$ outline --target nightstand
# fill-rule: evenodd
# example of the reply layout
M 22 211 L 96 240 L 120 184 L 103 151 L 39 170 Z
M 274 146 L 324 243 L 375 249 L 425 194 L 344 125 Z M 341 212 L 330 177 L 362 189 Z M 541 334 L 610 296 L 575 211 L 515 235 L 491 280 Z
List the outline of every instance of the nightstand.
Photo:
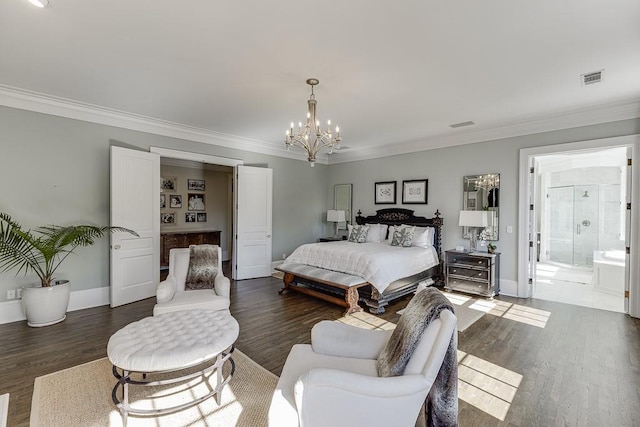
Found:
M 499 294 L 500 257 L 500 253 L 496 253 L 492 254 L 488 253 L 448 250 L 445 253 L 445 289 L 458 291 L 480 295 L 490 298 Z
M 330 242 L 346 240 L 346 238 L 339 236 L 335 237 L 322 237 L 318 239 L 318 242 Z

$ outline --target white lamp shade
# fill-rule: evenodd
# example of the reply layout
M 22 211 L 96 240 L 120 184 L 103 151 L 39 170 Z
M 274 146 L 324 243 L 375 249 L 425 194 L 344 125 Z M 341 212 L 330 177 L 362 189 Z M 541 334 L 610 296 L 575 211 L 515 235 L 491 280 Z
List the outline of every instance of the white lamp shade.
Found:
M 345 212 L 344 210 L 328 210 L 327 213 L 327 222 L 344 222 L 346 221 Z
M 488 227 L 488 218 L 487 211 L 466 211 L 462 210 L 464 211 L 460 211 L 459 222 L 459 226 L 478 227 Z

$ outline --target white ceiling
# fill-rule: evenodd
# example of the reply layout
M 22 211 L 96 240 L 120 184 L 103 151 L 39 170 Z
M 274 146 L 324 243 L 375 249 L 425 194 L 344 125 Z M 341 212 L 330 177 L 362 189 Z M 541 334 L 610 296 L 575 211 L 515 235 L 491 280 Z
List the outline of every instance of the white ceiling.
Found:
M 319 119 L 340 125 L 345 151 L 332 157 L 331 162 L 452 145 L 640 116 L 640 0 L 544 0 L 540 1 L 488 0 L 431 1 L 329 0 L 314 2 L 299 0 L 256 1 L 177 0 L 51 0 L 49 8 L 37 9 L 24 0 L 1 0 L 0 5 L 0 105 L 23 107 L 26 102 L 67 104 L 67 110 L 86 110 L 163 125 L 164 129 L 183 128 L 198 134 L 198 141 L 226 140 L 229 145 L 285 155 L 282 142 L 289 122 L 304 120 L 309 89 L 304 80 L 312 76 L 321 80 L 316 89 Z M 604 69 L 604 82 L 583 87 L 579 75 Z M 471 120 L 475 125 L 454 130 L 448 125 Z

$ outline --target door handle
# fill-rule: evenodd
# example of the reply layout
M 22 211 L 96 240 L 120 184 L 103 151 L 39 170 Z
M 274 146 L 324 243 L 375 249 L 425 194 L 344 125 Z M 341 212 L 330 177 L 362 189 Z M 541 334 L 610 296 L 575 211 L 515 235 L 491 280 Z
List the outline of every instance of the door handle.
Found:
M 270 234 L 265 237 L 270 238 L 271 238 L 271 235 Z
M 113 248 L 116 250 L 120 249 L 122 247 L 118 244 L 116 244 Z

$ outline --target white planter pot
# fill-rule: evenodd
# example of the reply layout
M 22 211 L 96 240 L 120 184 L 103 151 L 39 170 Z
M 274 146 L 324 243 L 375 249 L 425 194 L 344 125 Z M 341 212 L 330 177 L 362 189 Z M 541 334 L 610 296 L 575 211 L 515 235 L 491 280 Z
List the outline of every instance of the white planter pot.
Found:
M 65 319 L 70 297 L 70 285 L 68 281 L 64 280 L 55 281 L 56 285 L 49 287 L 42 287 L 38 285 L 23 288 L 22 299 L 23 308 L 26 316 L 28 325 L 32 327 L 40 327 L 52 325 L 61 322 Z

